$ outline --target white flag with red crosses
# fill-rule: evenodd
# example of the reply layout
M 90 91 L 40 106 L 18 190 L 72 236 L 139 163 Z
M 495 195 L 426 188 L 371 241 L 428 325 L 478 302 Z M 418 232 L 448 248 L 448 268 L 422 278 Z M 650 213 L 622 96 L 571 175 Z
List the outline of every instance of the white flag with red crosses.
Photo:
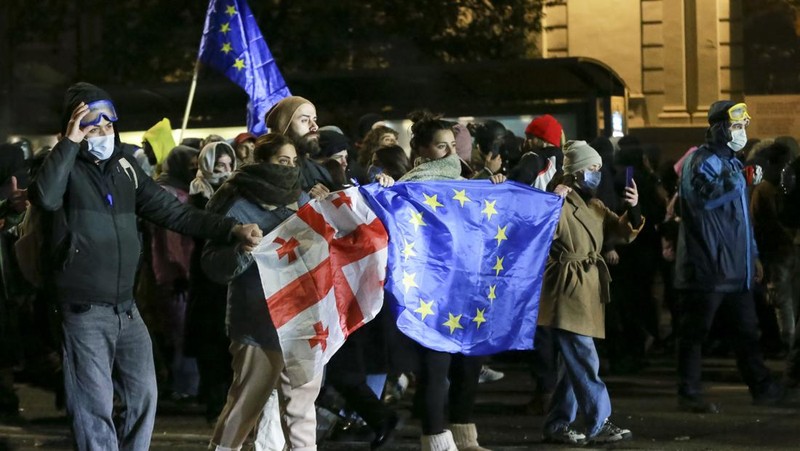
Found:
M 309 202 L 265 237 L 253 253 L 258 267 L 268 307 L 279 336 L 287 372 L 293 387 L 303 385 L 322 373 L 324 366 L 352 332 L 374 318 L 380 310 L 383 302 L 383 287 L 386 275 L 388 234 L 356 187 L 330 194 L 325 200 Z

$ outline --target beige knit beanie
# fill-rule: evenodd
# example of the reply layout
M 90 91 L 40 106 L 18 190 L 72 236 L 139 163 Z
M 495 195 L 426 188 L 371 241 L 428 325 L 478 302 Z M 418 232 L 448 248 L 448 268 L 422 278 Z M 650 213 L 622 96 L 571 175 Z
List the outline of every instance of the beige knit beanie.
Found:
M 602 166 L 602 160 L 598 152 L 584 141 L 578 140 L 573 140 L 566 143 L 563 150 L 564 154 L 563 169 L 565 175 L 573 174 L 584 170 L 595 164 Z
M 304 104 L 313 104 L 306 99 L 298 96 L 289 96 L 276 103 L 268 112 L 266 116 L 266 124 L 270 132 L 277 133 L 285 135 L 298 108 Z

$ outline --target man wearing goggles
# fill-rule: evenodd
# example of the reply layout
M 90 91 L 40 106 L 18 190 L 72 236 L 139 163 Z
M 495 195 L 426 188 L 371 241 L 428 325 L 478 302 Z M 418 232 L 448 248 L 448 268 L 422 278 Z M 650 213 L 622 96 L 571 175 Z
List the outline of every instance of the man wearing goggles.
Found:
M 113 104 L 110 100 L 100 99 L 86 104 L 88 111 L 86 115 L 80 120 L 80 127 L 83 128 L 90 126 L 99 125 L 102 119 L 105 119 L 109 122 L 116 122 L 118 118 Z
M 783 398 L 784 390 L 772 377 L 764 364 L 759 343 L 759 331 L 752 295 L 753 283 L 761 280 L 763 273 L 759 260 L 749 213 L 748 194 L 742 164 L 735 156 L 747 142 L 746 131 L 750 118 L 745 104 L 731 101 L 717 101 L 711 107 L 708 114 L 709 125 L 705 143 L 683 162 L 679 188 L 681 217 L 676 257 L 676 288 L 683 290 L 681 300 L 682 305 L 678 331 L 679 340 L 678 363 L 678 406 L 682 410 L 698 413 L 718 413 L 718 407 L 704 398 L 701 383 L 702 360 L 701 347 L 718 310 L 723 309 L 738 323 L 730 327 L 737 335 L 735 341 L 738 367 L 756 404 L 775 404 Z
M 53 218 L 49 226 L 38 224 L 48 231 L 48 239 L 39 252 L 48 265 L 42 272 L 45 288 L 57 303 L 61 318 L 63 366 L 67 410 L 71 421 L 75 450 L 148 450 L 155 418 L 157 391 L 151 339 L 133 298 L 134 277 L 139 261 L 140 245 L 137 227 L 137 216 L 182 234 L 225 242 L 237 240 L 242 253 L 249 253 L 260 242 L 261 230 L 254 224 L 242 225 L 233 220 L 182 204 L 145 174 L 132 156 L 123 153 L 116 144 L 115 124 L 117 115 L 108 93 L 89 83 L 77 83 L 66 91 L 62 121 L 61 138 L 44 161 L 29 189 L 31 207 L 54 213 L 41 218 Z M 115 398 L 124 404 L 121 422 L 111 417 Z

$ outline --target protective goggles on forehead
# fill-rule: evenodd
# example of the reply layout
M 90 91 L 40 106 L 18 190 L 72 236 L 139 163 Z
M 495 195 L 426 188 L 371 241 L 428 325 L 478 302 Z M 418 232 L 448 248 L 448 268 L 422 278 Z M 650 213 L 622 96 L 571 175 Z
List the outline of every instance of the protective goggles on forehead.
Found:
M 102 118 L 106 119 L 110 122 L 116 122 L 118 118 L 114 107 L 111 101 L 107 100 L 97 100 L 87 104 L 89 111 L 87 115 L 83 117 L 80 123 L 81 128 L 97 125 L 101 122 Z
M 745 103 L 739 103 L 728 109 L 728 115 L 731 122 L 745 121 L 749 121 L 751 118 L 748 112 L 747 107 Z

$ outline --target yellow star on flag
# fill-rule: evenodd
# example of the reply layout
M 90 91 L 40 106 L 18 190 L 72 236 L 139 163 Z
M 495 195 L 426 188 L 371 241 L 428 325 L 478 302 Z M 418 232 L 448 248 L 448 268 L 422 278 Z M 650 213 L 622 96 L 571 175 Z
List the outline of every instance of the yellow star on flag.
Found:
M 498 214 L 497 210 L 495 208 L 496 200 L 494 201 L 489 202 L 488 200 L 484 200 L 485 204 L 485 208 L 480 212 L 487 215 L 487 220 L 491 220 L 492 215 L 494 215 Z
M 408 293 L 409 288 L 414 287 L 418 287 L 417 283 L 416 285 L 415 279 L 416 273 L 409 274 L 404 271 L 403 274 L 403 280 L 402 282 L 405 288 L 405 292 Z
M 233 16 L 237 13 L 235 7 L 231 5 L 226 7 L 226 13 L 230 16 L 232 17 Z
M 476 309 L 477 311 L 475 318 L 472 321 L 476 323 L 476 328 L 480 328 L 481 324 L 487 321 L 484 316 L 485 309 Z
M 504 227 L 500 228 L 498 224 L 497 229 L 497 233 L 495 237 L 493 238 L 497 240 L 497 245 L 499 246 L 503 240 L 507 240 L 508 238 L 506 234 L 506 231 L 508 227 L 508 225 Z
M 492 303 L 496 298 L 496 285 L 492 285 L 489 287 L 490 291 L 487 297 Z
M 425 320 L 428 315 L 433 315 L 434 313 L 432 307 L 434 301 L 426 302 L 420 298 L 420 307 L 414 310 L 415 313 L 421 314 L 421 320 Z
M 406 260 L 410 257 L 418 256 L 414 250 L 414 247 L 415 243 L 413 242 L 405 242 L 403 251 L 402 251 L 404 258 L 404 260 Z
M 424 203 L 430 206 L 433 210 L 435 213 L 437 207 L 443 207 L 443 204 L 439 203 L 437 199 L 438 195 L 429 196 L 423 192 L 423 197 L 424 195 L 425 199 Z
M 466 194 L 465 189 L 460 191 L 458 191 L 454 189 L 455 190 L 453 190 L 455 194 L 453 198 L 455 200 L 459 201 L 461 207 L 464 207 L 465 202 L 471 202 L 471 199 L 468 198 Z
M 419 226 L 426 226 L 427 224 L 423 221 L 422 216 L 422 212 L 417 212 L 412 210 L 411 213 L 411 217 L 409 221 L 411 223 L 414 225 L 416 231 L 418 230 Z
M 220 31 L 224 34 L 230 31 L 230 23 L 224 23 L 223 25 L 222 23 L 221 29 Z
M 462 315 L 455 316 L 451 313 L 448 312 L 449 318 L 443 325 L 449 327 L 451 335 L 453 334 L 456 329 L 464 329 L 460 324 L 460 320 Z
M 231 43 L 224 43 L 221 50 L 223 52 L 226 54 L 230 53 L 232 51 L 232 47 Z
M 245 67 L 245 63 L 243 59 L 239 59 L 237 58 L 233 66 L 238 70 L 242 70 Z
M 495 265 L 492 269 L 496 270 L 496 276 L 499 275 L 499 272 L 504 269 L 503 264 L 504 257 L 496 257 L 497 260 Z

